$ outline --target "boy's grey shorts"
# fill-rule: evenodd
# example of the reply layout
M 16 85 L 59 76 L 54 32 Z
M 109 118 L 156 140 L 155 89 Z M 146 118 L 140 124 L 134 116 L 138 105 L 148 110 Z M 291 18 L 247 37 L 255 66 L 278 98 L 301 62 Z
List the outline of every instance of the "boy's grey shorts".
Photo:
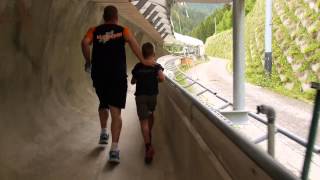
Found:
M 149 116 L 155 109 L 157 102 L 157 95 L 150 95 L 152 96 L 146 95 L 139 95 L 141 96 L 136 96 L 136 103 L 138 116 L 140 120 L 143 120 L 149 117 Z

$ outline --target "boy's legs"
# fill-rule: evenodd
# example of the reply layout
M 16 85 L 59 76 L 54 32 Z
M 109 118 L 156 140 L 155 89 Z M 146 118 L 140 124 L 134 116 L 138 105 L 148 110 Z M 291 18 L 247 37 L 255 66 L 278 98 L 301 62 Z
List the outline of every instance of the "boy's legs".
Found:
M 156 107 L 157 101 L 157 95 L 152 95 L 154 96 L 150 96 L 149 98 L 148 105 L 149 113 L 148 120 L 149 118 L 148 125 L 149 123 L 149 128 L 150 144 L 152 141 L 152 131 L 154 123 L 154 112 Z
M 154 152 L 153 148 L 151 144 L 150 127 L 150 102 L 150 97 L 148 96 L 136 96 L 136 101 L 138 114 L 140 121 L 141 130 L 145 145 L 146 149 L 145 153 L 145 161 L 146 163 L 150 163 L 151 162 L 153 158 Z
M 149 116 L 148 121 L 149 131 L 150 143 L 152 143 L 152 132 L 154 121 L 154 114 L 152 111 Z
M 150 133 L 149 120 L 150 119 L 142 119 L 141 121 L 140 119 L 141 130 L 145 144 L 146 146 L 151 145 Z
M 149 118 L 145 118 L 147 119 L 140 120 L 142 134 L 144 139 L 145 145 L 145 162 L 148 164 L 152 162 L 154 154 L 154 150 L 151 143 L 151 130 L 149 126 L 150 119 Z

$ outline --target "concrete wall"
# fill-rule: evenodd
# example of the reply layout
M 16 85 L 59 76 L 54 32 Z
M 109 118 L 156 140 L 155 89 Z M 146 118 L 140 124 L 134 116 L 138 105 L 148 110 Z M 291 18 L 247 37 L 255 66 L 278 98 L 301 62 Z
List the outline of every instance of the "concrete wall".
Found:
M 1 0 L 0 7 L 0 84 L 0 179 L 28 179 L 28 177 L 35 177 L 36 171 L 42 166 L 47 166 L 44 173 L 50 174 L 50 167 L 58 167 L 58 164 L 53 166 L 52 161 L 58 148 L 66 154 L 59 154 L 66 157 L 70 155 L 69 149 L 76 148 L 71 145 L 76 143 L 70 142 L 70 147 L 59 147 L 59 141 L 68 141 L 63 138 L 72 133 L 76 136 L 75 126 L 88 132 L 90 121 L 98 122 L 96 118 L 98 101 L 93 91 L 90 76 L 83 71 L 84 60 L 81 53 L 80 42 L 89 27 L 99 24 L 102 19 L 101 8 L 86 0 Z M 128 50 L 128 70 L 137 60 L 133 56 L 130 50 Z M 127 22 L 121 19 L 121 23 L 130 26 L 134 33 L 137 29 Z M 151 39 L 142 34 L 140 42 Z M 30 172 L 31 165 L 35 172 Z
M 208 118 L 191 99 L 184 95 L 181 90 L 170 82 L 163 83 L 160 90 L 161 94 L 158 99 L 158 106 L 157 116 L 161 119 L 161 123 L 163 130 L 167 136 L 169 147 L 171 147 L 175 162 L 175 166 L 180 179 L 192 180 L 201 179 L 230 179 L 245 180 L 252 179 L 256 180 L 261 179 L 295 179 L 295 176 L 279 176 L 278 172 L 271 172 L 262 168 L 260 164 L 246 153 L 231 139 L 214 124 Z M 266 162 L 265 166 L 277 166 L 285 172 L 289 174 L 282 166 L 275 162 Z M 257 153 L 258 149 L 252 149 L 252 154 Z

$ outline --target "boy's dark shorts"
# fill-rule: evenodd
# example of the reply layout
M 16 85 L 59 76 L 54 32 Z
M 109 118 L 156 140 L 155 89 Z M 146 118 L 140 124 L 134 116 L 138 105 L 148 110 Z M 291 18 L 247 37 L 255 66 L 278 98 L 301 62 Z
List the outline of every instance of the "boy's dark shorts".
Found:
M 125 108 L 127 92 L 127 80 L 123 80 L 123 81 L 115 83 L 103 83 L 95 84 L 95 90 L 100 102 L 99 109 L 109 109 L 109 106 L 113 106 L 118 108 L 123 109 Z
M 148 118 L 151 113 L 155 111 L 155 109 L 157 102 L 157 95 L 138 95 L 140 96 L 136 96 L 136 103 L 138 116 L 140 120 L 144 120 Z

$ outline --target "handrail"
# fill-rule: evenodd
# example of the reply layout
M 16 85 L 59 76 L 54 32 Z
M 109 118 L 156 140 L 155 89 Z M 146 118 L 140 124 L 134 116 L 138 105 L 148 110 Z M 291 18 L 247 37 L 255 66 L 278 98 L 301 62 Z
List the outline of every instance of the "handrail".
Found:
M 230 123 L 228 119 L 221 115 L 218 111 L 214 110 L 214 111 L 210 110 L 204 105 L 200 102 L 191 94 L 186 90 L 178 83 L 173 80 L 167 76 L 167 83 L 172 86 L 177 88 L 181 91 L 183 95 L 191 101 L 193 106 L 197 107 L 203 114 L 203 115 L 207 117 L 209 121 L 219 129 L 237 146 L 252 160 L 260 167 L 266 171 L 268 175 L 270 175 L 272 179 L 290 180 L 299 179 L 268 155 L 256 147 L 255 145 L 240 134 L 230 127 L 229 123 Z
M 223 106 L 222 110 L 223 109 L 229 106 L 230 104 L 230 106 L 234 105 L 226 99 L 218 95 L 218 93 L 211 90 L 199 82 L 195 80 L 183 72 L 182 70 L 174 65 L 174 63 L 179 57 L 180 56 L 168 60 L 165 64 L 165 68 L 167 65 L 171 66 L 171 70 L 178 70 L 179 76 L 182 75 L 185 77 L 180 81 L 187 79 L 188 79 L 193 82 L 190 84 L 196 84 L 203 88 L 204 90 L 197 94 L 195 95 L 198 96 L 199 96 L 203 94 L 204 93 L 208 92 L 212 94 L 218 98 L 219 99 L 229 104 L 228 106 Z M 307 144 L 307 140 L 304 139 L 294 134 L 288 130 L 282 127 L 278 126 L 276 126 L 276 133 L 279 133 L 285 136 L 294 141 L 305 148 L 306 148 Z M 249 112 L 248 115 L 254 119 L 266 125 L 268 125 L 268 121 L 255 114 L 251 112 Z M 313 152 L 317 154 L 320 154 L 320 147 L 316 145 L 315 145 L 313 149 Z M 219 109 L 214 109 L 216 110 L 220 110 L 222 109 L 217 108 Z M 174 69 L 173 68 L 172 66 L 175 66 Z

